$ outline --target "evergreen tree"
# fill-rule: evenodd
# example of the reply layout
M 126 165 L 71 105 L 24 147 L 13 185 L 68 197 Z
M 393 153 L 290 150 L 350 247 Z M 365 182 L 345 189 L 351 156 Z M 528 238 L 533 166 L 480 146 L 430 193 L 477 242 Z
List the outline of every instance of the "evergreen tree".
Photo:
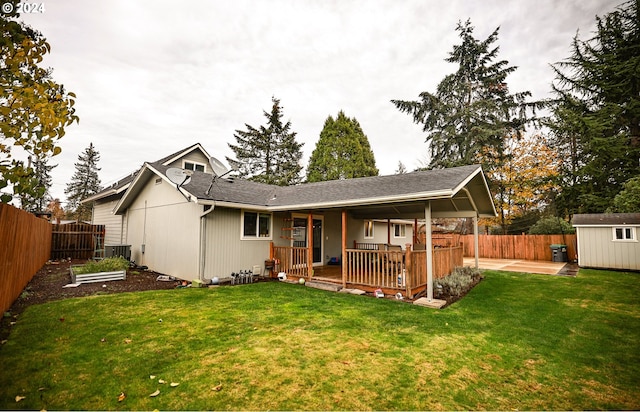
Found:
M 572 42 L 570 57 L 554 66 L 556 77 L 553 88 L 557 98 L 552 104 L 553 115 L 547 125 L 554 131 L 554 144 L 564 160 L 562 167 L 561 193 L 556 202 L 558 213 L 563 214 L 603 212 L 611 203 L 614 197 L 621 189 L 624 182 L 640 174 L 640 69 L 640 18 L 637 0 L 625 3 L 603 18 L 597 17 L 597 28 L 593 37 L 585 41 L 579 39 L 577 33 Z
M 272 109 L 270 113 L 263 111 L 264 115 L 267 119 L 267 125 L 258 128 L 245 124 L 247 131 L 236 130 L 235 136 L 237 145 L 228 144 L 233 151 L 237 160 L 240 164 L 239 176 L 254 181 L 282 186 L 298 184 L 301 180 L 300 173 L 302 169 L 300 162 L 302 155 L 302 143 L 298 143 L 295 138 L 296 133 L 291 131 L 291 121 L 282 124 L 283 114 L 279 99 L 272 97 Z
M 356 118 L 349 119 L 341 110 L 335 120 L 331 115 L 326 120 L 315 148 L 310 158 L 307 170 L 307 182 L 313 182 L 353 178 L 378 175 L 375 159 L 368 140 Z
M 609 213 L 613 212 L 622 213 L 636 213 L 640 212 L 640 175 L 629 180 L 624 184 L 623 189 L 613 198 L 613 206 L 606 211 Z
M 34 183 L 31 187 L 34 189 L 20 194 L 21 208 L 30 212 L 43 212 L 51 199 L 49 192 L 52 183 L 51 170 L 58 165 L 48 166 L 48 158 L 44 157 L 42 158 L 36 158 L 32 167 L 31 165 L 27 168 L 33 170 L 33 175 Z
M 98 193 L 101 189 L 98 174 L 99 169 L 97 166 L 100 159 L 99 153 L 95 148 L 91 142 L 83 153 L 78 156 L 79 163 L 75 163 L 75 171 L 70 182 L 65 190 L 67 197 L 67 208 L 73 218 L 80 220 L 91 220 L 91 205 L 87 204 L 81 204 L 80 201 L 94 194 Z
M 509 66 L 507 60 L 497 60 L 499 48 L 492 45 L 498 38 L 499 27 L 485 41 L 480 41 L 473 37 L 474 28 L 468 19 L 464 24 L 458 23 L 457 29 L 462 42 L 454 47 L 446 61 L 458 64 L 458 70 L 444 78 L 439 84 L 435 93 L 422 92 L 418 101 L 391 100 L 393 104 L 402 112 L 412 115 L 415 123 L 422 124 L 427 136 L 431 157 L 430 168 L 442 168 L 476 163 L 482 148 L 489 148 L 498 158 L 479 159 L 486 167 L 499 167 L 503 150 L 503 140 L 508 136 L 518 135 L 524 130 L 526 105 L 525 98 L 531 94 L 527 91 L 510 95 L 506 81 L 507 76 L 516 70 L 516 66 Z

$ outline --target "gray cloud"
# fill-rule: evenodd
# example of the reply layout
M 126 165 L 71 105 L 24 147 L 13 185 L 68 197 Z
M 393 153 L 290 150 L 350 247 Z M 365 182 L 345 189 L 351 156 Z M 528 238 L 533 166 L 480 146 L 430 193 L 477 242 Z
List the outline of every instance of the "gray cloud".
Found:
M 458 21 L 471 18 L 477 37 L 484 38 L 500 25 L 500 57 L 519 68 L 509 79 L 511 91 L 531 90 L 534 99 L 547 98 L 553 74 L 548 65 L 568 57 L 571 39 L 579 29 L 583 39 L 595 28 L 595 15 L 604 15 L 620 3 L 610 0 L 564 1 L 542 0 L 494 0 L 475 2 L 457 0 L 377 1 L 193 0 L 189 2 L 106 0 L 95 2 L 71 0 L 47 2 L 45 14 L 23 15 L 23 19 L 44 34 L 53 48 L 44 63 L 54 69 L 53 78 L 76 93 L 80 124 L 69 127 L 61 143 L 64 152 L 55 158 L 53 195 L 64 199 L 63 189 L 71 177 L 77 156 L 92 141 L 101 154 L 101 178 L 104 185 L 132 171 L 147 160 L 154 160 L 197 141 L 218 158 L 232 155 L 226 144 L 234 142 L 233 133 L 247 123 L 256 126 L 264 123 L 263 110 L 269 110 L 271 95 L 281 99 L 285 115 L 304 144 L 305 165 L 326 119 L 340 110 L 358 119 L 370 141 L 382 174 L 392 174 L 400 160 L 411 169 L 420 166 L 426 155 L 425 135 L 411 119 L 394 108 L 389 99 L 415 99 L 421 91 L 433 91 L 441 79 L 455 68 L 444 60 L 458 39 L 454 30 Z

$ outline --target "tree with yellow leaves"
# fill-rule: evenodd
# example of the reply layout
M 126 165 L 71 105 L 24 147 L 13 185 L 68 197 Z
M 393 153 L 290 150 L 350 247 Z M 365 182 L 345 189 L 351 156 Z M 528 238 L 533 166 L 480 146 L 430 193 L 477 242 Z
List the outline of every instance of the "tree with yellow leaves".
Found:
M 493 166 L 486 173 L 495 194 L 495 204 L 498 211 L 498 217 L 493 219 L 486 219 L 483 223 L 493 226 L 499 226 L 504 234 L 508 232 L 508 228 L 515 218 L 524 216 L 529 213 L 540 211 L 549 204 L 549 196 L 556 187 L 554 180 L 559 171 L 559 164 L 557 153 L 548 146 L 543 135 L 536 134 L 531 136 L 520 137 L 513 135 L 505 139 L 504 152 L 499 154 L 493 149 L 488 148 L 483 151 L 482 155 L 484 159 L 492 159 Z
M 13 13 L 0 15 L 0 202 L 9 202 L 15 196 L 27 195 L 33 197 L 44 196 L 44 191 L 34 174 L 33 167 L 20 160 L 16 159 L 12 149 L 19 148 L 30 155 L 33 160 L 44 160 L 61 152 L 57 142 L 65 133 L 64 129 L 78 119 L 73 108 L 75 95 L 65 90 L 64 86 L 52 81 L 51 70 L 40 67 L 44 55 L 50 52 L 50 46 L 41 33 L 16 20 L 18 15 Z M 16 5 L 18 1 L 12 0 L 4 3 Z M 11 185 L 13 194 L 6 190 Z

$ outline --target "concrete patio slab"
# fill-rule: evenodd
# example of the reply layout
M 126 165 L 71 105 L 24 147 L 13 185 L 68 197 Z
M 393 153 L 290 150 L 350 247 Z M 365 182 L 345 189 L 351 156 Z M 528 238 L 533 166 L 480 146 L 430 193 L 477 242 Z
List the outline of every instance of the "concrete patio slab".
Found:
M 554 275 L 558 274 L 567 263 L 563 262 L 538 261 L 534 261 L 511 259 L 500 259 L 478 258 L 478 264 L 480 269 L 499 270 L 518 272 L 541 274 L 547 274 Z M 466 266 L 475 266 L 475 258 L 469 257 L 465 257 L 462 263 Z

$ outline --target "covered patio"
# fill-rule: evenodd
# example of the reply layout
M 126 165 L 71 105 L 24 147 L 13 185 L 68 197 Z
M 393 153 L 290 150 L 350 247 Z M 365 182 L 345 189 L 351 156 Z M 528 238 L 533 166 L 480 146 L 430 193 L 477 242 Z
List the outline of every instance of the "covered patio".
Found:
M 475 264 L 477 268 L 477 223 L 479 217 L 492 217 L 496 214 L 491 195 L 480 166 L 465 166 L 456 168 L 380 177 L 366 178 L 371 185 L 364 187 L 361 178 L 358 186 L 352 186 L 348 180 L 333 183 L 340 184 L 343 191 L 348 193 L 345 198 L 329 201 L 318 198 L 318 202 L 301 204 L 295 209 L 289 200 L 287 211 L 306 214 L 308 228 L 314 227 L 314 217 L 323 213 L 340 213 L 341 219 L 340 259 L 335 266 L 314 266 L 306 263 L 315 261 L 313 255 L 314 236 L 311 230 L 306 231 L 304 246 L 286 245 L 271 243 L 269 259 L 275 262 L 274 273 L 285 272 L 289 278 L 301 278 L 339 283 L 345 288 L 358 288 L 366 290 L 382 289 L 386 294 L 401 292 L 409 298 L 426 292 L 427 300 L 433 300 L 433 279 L 449 275 L 455 266 L 463 266 L 462 249 L 460 245 L 434 245 L 431 232 L 432 218 L 473 218 L 476 239 Z M 381 243 L 374 244 L 354 241 L 350 235 L 349 222 L 373 220 L 402 219 L 413 223 L 416 233 L 419 220 L 423 223 L 426 230 L 425 242 L 420 244 L 414 240 L 406 244 L 404 249 Z

